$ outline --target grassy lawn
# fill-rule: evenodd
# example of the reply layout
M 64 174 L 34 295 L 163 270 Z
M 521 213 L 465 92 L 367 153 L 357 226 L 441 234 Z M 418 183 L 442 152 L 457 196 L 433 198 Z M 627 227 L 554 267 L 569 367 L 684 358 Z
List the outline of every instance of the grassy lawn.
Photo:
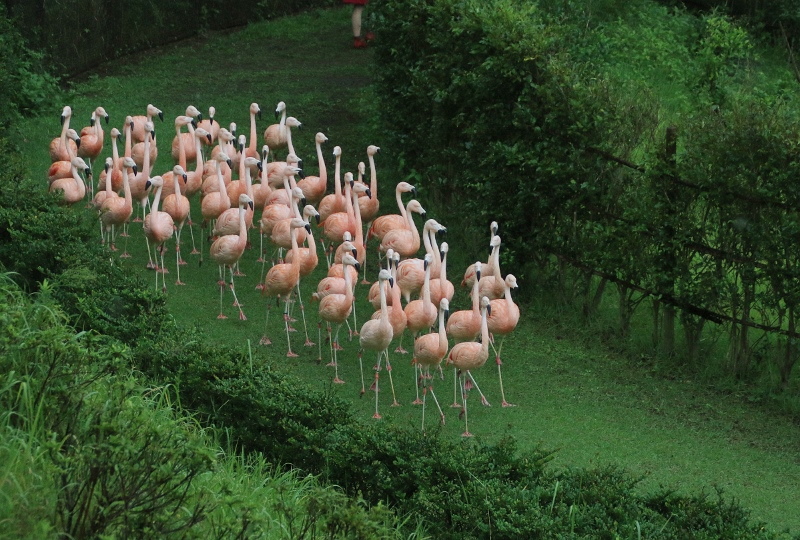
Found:
M 800 428 L 736 397 L 714 392 L 693 380 L 666 380 L 595 345 L 585 331 L 566 329 L 524 307 L 522 321 L 505 343 L 503 373 L 507 398 L 518 407 L 501 408 L 497 368 L 491 361 L 474 374 L 492 407 L 482 407 L 474 390 L 469 398 L 469 430 L 488 441 L 513 435 L 523 448 L 539 445 L 558 450 L 554 464 L 559 467 L 617 464 L 643 476 L 642 490 L 664 486 L 712 493 L 717 485 L 773 528 L 800 531 Z M 121 127 L 125 115 L 142 114 L 149 102 L 164 110 L 165 123 L 157 122 L 159 153 L 154 173 L 171 170 L 170 145 L 174 131 L 172 119 L 192 103 L 205 113 L 212 104 L 223 126 L 236 121 L 240 133 L 249 134 L 248 105 L 258 101 L 265 115 L 258 125 L 259 138 L 269 123 L 276 104 L 285 100 L 289 113 L 303 122 L 303 129 L 294 135 L 295 145 L 309 172 L 315 175 L 314 134 L 321 130 L 330 139 L 322 149 L 333 177 L 332 147 L 342 146 L 342 171 L 355 171 L 371 143 L 383 148 L 376 159 L 383 213 L 394 212 L 393 185 L 405 177 L 391 149 L 383 146 L 370 87 L 370 52 L 350 49 L 349 9 L 340 8 L 254 25 L 240 31 L 185 42 L 99 68 L 97 75 L 75 83 L 69 102 L 74 111 L 73 128 L 87 125 L 89 112 L 101 104 L 111 115 L 111 126 Z M 280 308 L 273 308 L 267 330 L 274 344 L 268 348 L 257 345 L 264 332 L 267 301 L 255 288 L 262 270 L 258 258 L 258 231 L 250 232 L 254 248 L 246 252 L 241 263 L 246 277 L 237 278 L 237 291 L 248 320 L 239 321 L 228 293 L 224 301 L 228 320 L 217 320 L 219 291 L 216 285 L 217 268 L 209 258 L 201 267 L 197 257 L 188 255 L 191 246 L 188 231 L 184 230 L 184 256 L 189 263 L 180 270 L 185 286 L 176 288 L 173 243 L 167 254 L 169 307 L 178 323 L 199 328 L 209 338 L 242 350 L 242 360 L 265 363 L 346 398 L 366 421 L 373 421 L 374 393 L 361 397 L 356 342 L 345 339 L 339 357 L 343 385 L 333 385 L 326 345 L 319 364 L 317 347 L 305 347 L 300 310 L 295 309 L 297 333 L 291 335 L 298 358 L 286 358 Z M 409 355 L 392 354 L 393 377 L 401 407 L 392 408 L 384 371 L 380 401 L 385 421 L 421 427 L 421 409 L 410 404 L 416 395 Z M 46 187 L 47 142 L 59 133 L 58 115 L 63 104 L 53 104 L 52 115 L 23 123 L 25 152 L 33 174 Z M 444 380 L 435 380 L 435 391 L 445 413 L 446 425 L 439 427 L 434 405 L 428 401 L 426 429 L 456 440 L 464 428 L 453 402 L 453 372 L 447 367 Z M 145 269 L 146 254 L 139 224 L 133 224 L 128 246 L 134 257 L 126 261 L 110 255 L 111 264 L 122 264 L 153 284 L 153 272 Z M 484 254 L 460 252 L 454 234 L 448 275 L 457 286 L 466 262 Z M 372 309 L 366 301 L 367 285 L 358 285 L 356 312 L 359 326 Z M 324 273 L 325 262 L 301 285 L 306 302 Z M 307 304 L 306 315 L 311 339 L 317 343 L 316 304 Z M 366 268 L 371 281 L 377 274 L 376 249 L 371 244 Z M 468 308 L 468 293 L 459 289 L 450 310 Z M 364 357 L 369 378 L 374 357 Z M 111 155 L 109 135 L 103 156 Z M 194 215 L 199 216 L 199 201 L 193 201 Z M 444 223 L 455 230 L 459 223 Z M 418 196 L 424 207 L 425 193 Z

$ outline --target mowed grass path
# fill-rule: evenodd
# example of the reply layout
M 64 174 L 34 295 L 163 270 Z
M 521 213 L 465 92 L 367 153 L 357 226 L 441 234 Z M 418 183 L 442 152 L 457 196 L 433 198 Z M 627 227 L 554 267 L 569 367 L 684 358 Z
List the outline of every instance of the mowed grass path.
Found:
M 663 485 L 694 492 L 720 487 L 774 529 L 800 531 L 800 427 L 736 398 L 715 393 L 690 380 L 664 380 L 582 340 L 524 309 L 518 330 L 505 341 L 503 369 L 507 398 L 519 406 L 501 409 L 496 365 L 491 361 L 474 374 L 493 407 L 482 407 L 473 390 L 469 402 L 470 431 L 489 441 L 513 435 L 523 449 L 537 445 L 556 450 L 554 467 L 617 464 L 643 477 L 643 491 Z M 332 149 L 337 145 L 343 148 L 342 171 L 356 171 L 357 161 L 365 161 L 367 144 L 383 147 L 377 159 L 383 213 L 394 212 L 393 185 L 405 177 L 393 149 L 386 147 L 377 125 L 371 81 L 370 52 L 350 49 L 348 8 L 311 13 L 252 26 L 242 30 L 181 43 L 100 67 L 97 75 L 76 83 L 69 103 L 75 112 L 73 127 L 87 125 L 89 112 L 102 104 L 112 117 L 111 126 L 121 127 L 125 114 L 142 114 L 148 102 L 164 110 L 166 122 L 157 124 L 160 155 L 153 173 L 171 170 L 170 144 L 174 131 L 171 121 L 191 103 L 205 112 L 213 104 L 223 126 L 236 121 L 240 133 L 249 134 L 248 105 L 257 101 L 266 115 L 258 124 L 259 136 L 272 120 L 271 114 L 280 99 L 305 127 L 295 134 L 295 144 L 309 174 L 317 171 L 313 139 L 318 130 L 330 137 L 323 149 L 331 179 L 333 175 Z M 371 422 L 375 394 L 361 396 L 356 344 L 342 331 L 343 350 L 339 356 L 343 385 L 332 385 L 326 345 L 319 364 L 317 347 L 304 347 L 299 308 L 294 310 L 298 332 L 291 336 L 298 358 L 286 358 L 280 308 L 273 309 L 268 330 L 273 346 L 261 347 L 267 301 L 254 289 L 260 278 L 257 231 L 249 234 L 255 248 L 247 251 L 241 262 L 247 277 L 237 278 L 237 290 L 249 320 L 239 321 L 228 293 L 225 297 L 226 320 L 218 320 L 217 266 L 207 258 L 201 267 L 197 256 L 189 256 L 190 234 L 184 230 L 184 256 L 190 263 L 181 270 L 184 287 L 176 287 L 173 245 L 167 253 L 169 307 L 176 320 L 242 352 L 242 361 L 265 363 L 351 401 L 356 414 Z M 390 408 L 387 373 L 383 372 L 380 402 L 385 421 L 421 428 L 421 408 L 410 405 L 416 394 L 409 355 L 392 354 L 393 376 L 401 408 Z M 24 146 L 33 176 L 46 185 L 47 142 L 59 132 L 58 115 L 64 103 L 53 104 L 52 115 L 24 123 Z M 425 420 L 429 432 L 457 440 L 464 426 L 453 403 L 453 372 L 447 367 L 444 380 L 435 380 L 435 390 L 447 420 L 439 428 L 434 405 L 429 401 Z M 144 268 L 146 257 L 142 232 L 133 224 L 129 246 L 134 258 L 122 262 L 113 254 L 110 259 L 154 284 L 154 274 Z M 486 253 L 470 253 L 452 236 L 449 276 L 457 284 L 467 263 Z M 358 284 L 356 312 L 359 326 L 372 310 L 365 300 L 368 286 Z M 325 273 L 323 261 L 320 268 L 302 284 L 305 301 Z M 307 304 L 307 318 L 312 340 L 317 342 L 316 304 Z M 468 309 L 468 294 L 459 289 L 451 309 Z M 370 245 L 368 268 L 370 281 L 377 275 L 375 245 Z M 365 355 L 367 385 L 371 379 L 374 357 Z M 108 134 L 104 158 L 112 151 Z M 199 203 L 193 201 L 194 215 L 199 217 Z M 459 223 L 442 223 L 454 231 Z M 418 199 L 427 204 L 423 188 Z

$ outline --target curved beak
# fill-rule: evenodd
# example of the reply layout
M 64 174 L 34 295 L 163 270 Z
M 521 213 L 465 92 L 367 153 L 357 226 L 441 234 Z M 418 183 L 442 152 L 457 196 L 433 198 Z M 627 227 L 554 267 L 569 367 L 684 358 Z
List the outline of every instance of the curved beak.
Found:
M 450 313 L 449 309 L 445 309 L 447 310 L 444 310 L 444 319 L 446 325 L 449 319 Z
M 138 167 L 135 163 L 132 168 L 134 175 L 138 174 Z
M 225 162 L 229 165 L 228 166 L 232 168 L 232 162 L 230 158 Z
M 207 139 L 209 144 L 213 143 L 212 142 L 212 137 L 210 133 L 209 132 L 206 136 L 206 140 Z
M 368 188 L 365 193 L 366 193 L 367 197 L 371 199 L 371 190 Z
M 357 257 L 357 248 L 354 247 L 351 251 L 353 256 L 353 257 Z
M 94 126 L 96 122 L 95 118 L 90 118 L 90 127 L 94 127 Z
M 277 108 L 274 113 L 274 116 L 277 121 L 280 117 L 280 112 Z
M 424 221 L 426 218 L 427 214 L 428 213 L 424 212 L 421 215 L 421 217 Z
M 319 213 L 318 212 L 315 216 L 315 220 L 317 225 L 319 225 L 320 221 L 321 218 Z
M 196 119 L 192 119 L 191 123 L 192 127 L 196 129 L 198 125 Z
M 134 123 L 132 120 L 130 123 L 130 128 L 132 132 L 134 128 Z
M 394 279 L 390 277 L 389 279 L 389 283 L 390 287 L 393 287 L 394 285 Z
M 63 127 L 64 122 L 66 121 L 66 117 L 62 114 L 60 117 L 60 123 Z
M 254 210 L 254 202 L 251 200 L 252 201 L 248 201 L 248 206 L 249 206 L 251 211 Z
M 75 143 L 77 148 L 80 148 L 81 143 L 81 139 L 80 138 L 76 138 L 78 139 L 75 139 Z
M 357 261 L 353 266 L 357 272 L 360 271 L 361 266 Z
M 310 224 L 306 224 L 304 227 L 308 234 L 311 234 L 312 231 L 311 230 Z
M 304 179 L 306 176 L 303 170 L 301 169 L 300 169 L 297 174 L 300 179 Z
M 257 113 L 257 117 L 260 121 L 262 118 L 262 113 L 260 109 L 259 109 Z
M 263 162 L 258 160 L 257 165 L 258 170 L 263 172 Z
M 104 116 L 107 125 L 109 124 L 110 118 L 108 114 L 106 114 L 105 117 Z
M 307 205 L 307 201 L 305 197 L 303 197 L 300 201 L 300 205 L 301 207 L 305 207 Z
M 203 120 L 203 116 L 201 111 L 197 116 L 197 122 L 201 122 Z
M 416 187 L 412 187 L 412 188 L 411 192 L 413 197 L 416 198 L 417 194 L 417 190 Z
M 163 111 L 162 111 L 158 113 L 159 120 L 160 119 L 163 123 L 164 119 L 164 116 Z
M 480 281 L 481 277 L 481 273 L 480 271 L 476 271 L 476 273 L 475 277 L 477 281 Z
M 438 235 L 443 238 L 447 233 L 447 229 L 444 227 L 440 229 L 437 232 Z
M 440 250 L 439 252 L 440 258 L 440 259 L 444 259 L 445 255 L 445 253 L 444 252 Z
M 185 184 L 186 183 L 188 182 L 188 176 L 185 172 L 182 176 Z
M 145 184 L 145 189 L 148 190 L 149 190 L 152 184 L 153 183 L 149 180 L 147 180 Z
M 487 306 L 487 316 L 491 316 L 491 304 L 490 304 L 488 305 Z

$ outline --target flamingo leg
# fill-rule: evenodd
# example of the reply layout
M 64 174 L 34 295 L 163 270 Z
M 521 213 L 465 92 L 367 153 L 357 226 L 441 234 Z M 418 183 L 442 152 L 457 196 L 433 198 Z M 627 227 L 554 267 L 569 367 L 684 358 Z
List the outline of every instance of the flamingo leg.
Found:
M 190 233 L 192 244 L 192 250 L 189 254 L 198 254 L 200 253 L 197 249 L 195 244 L 195 240 L 193 232 L 193 224 L 191 218 L 191 212 L 190 212 L 187 217 Z
M 180 253 L 180 229 L 177 229 L 175 233 L 176 237 L 176 263 L 177 279 L 174 285 L 185 285 L 185 283 L 181 281 L 180 276 L 180 265 L 186 263 L 181 260 Z
M 392 367 L 389 360 L 388 352 L 387 350 L 386 362 L 386 366 L 389 377 L 391 389 L 392 390 L 393 402 L 391 406 L 395 407 L 399 407 L 400 405 L 396 398 L 395 389 L 393 383 L 392 371 Z
M 233 295 L 234 299 L 234 305 L 238 307 L 239 311 L 239 319 L 245 321 L 243 320 L 248 320 L 246 316 L 243 312 L 242 307 L 237 297 L 235 290 L 234 279 L 234 274 L 233 269 L 230 265 L 229 267 L 231 275 L 230 289 Z
M 374 419 L 380 419 L 382 418 L 378 410 L 379 385 L 379 369 L 375 371 L 374 389 L 375 393 L 375 412 L 373 416 Z M 378 353 L 378 366 L 380 366 L 380 361 L 381 355 L 383 351 Z
M 300 280 L 298 280 L 297 287 L 297 296 L 301 312 L 304 329 L 305 337 L 305 341 L 304 346 L 308 347 L 312 347 L 314 344 L 314 342 L 310 341 L 307 329 L 307 325 L 306 320 L 304 306 L 300 289 Z
M 267 335 L 268 331 L 268 324 L 270 309 L 270 302 L 267 302 L 265 325 L 264 335 L 262 337 L 259 342 L 260 345 L 271 345 L 272 343 Z
M 289 317 L 288 311 L 289 311 L 289 296 L 288 294 L 285 303 L 284 316 L 284 320 L 286 333 L 288 348 L 286 356 L 291 358 L 299 356 L 291 350 L 290 332 Z
M 451 405 L 452 408 L 461 408 L 461 404 L 458 403 L 457 395 L 458 383 L 458 372 L 457 368 L 454 367 L 454 400 L 452 404 Z
M 326 367 L 332 367 L 336 364 L 334 356 L 334 351 L 337 349 L 334 345 L 334 339 L 332 335 L 332 327 L 330 323 L 327 323 L 327 329 L 329 346 L 330 352 L 331 362 L 326 365 Z
M 465 425 L 465 430 L 462 434 L 462 437 L 472 437 L 473 435 L 469 432 L 468 427 L 467 402 L 467 398 L 465 386 L 465 381 L 461 381 L 461 391 L 463 406 L 462 411 L 464 415 Z M 465 372 L 469 375 L 469 370 Z M 466 379 L 466 376 L 463 378 Z
M 338 371 L 338 351 L 335 349 L 333 349 L 333 360 L 335 371 L 335 376 L 333 380 L 334 383 L 339 384 L 344 384 L 345 381 L 339 378 Z
M 227 319 L 227 316 L 224 315 L 223 310 L 223 302 L 224 290 L 225 286 L 223 283 L 222 285 L 218 285 L 220 290 L 220 300 L 219 298 L 220 309 L 219 316 L 218 314 L 217 319 Z
M 424 376 L 421 368 L 418 363 L 415 362 L 413 366 L 414 367 L 414 371 L 416 398 L 412 403 L 412 405 L 416 405 L 423 404 L 423 415 L 424 413 L 424 399 L 425 387 Z M 419 394 L 419 388 L 421 384 L 423 387 L 423 398 L 421 401 Z
M 158 280 L 158 274 L 161 273 L 162 275 L 162 289 L 165 294 L 167 290 L 165 279 L 165 274 L 169 272 L 165 266 L 164 259 L 164 243 L 159 248 L 161 264 L 161 268 L 156 270 L 156 284 Z
M 502 365 L 501 356 L 502 347 L 504 342 L 505 336 L 502 336 L 499 348 L 496 353 L 496 359 L 495 359 L 498 369 L 502 402 L 502 407 L 513 407 L 517 405 L 508 402 L 505 397 L 504 393 L 504 389 L 501 368 Z
M 481 403 L 485 406 L 491 406 L 491 405 L 488 401 L 485 396 L 482 392 L 473 376 L 469 370 L 467 372 L 468 376 L 469 374 L 469 379 L 471 380 L 475 387 L 478 391 L 481 397 Z
M 363 368 L 363 363 L 362 359 L 363 349 L 360 349 L 358 355 L 359 364 L 360 368 L 360 372 L 362 385 L 360 393 L 360 397 L 364 395 L 366 391 L 365 386 L 365 382 Z
M 127 231 L 128 224 L 126 221 L 123 226 L 123 231 L 122 235 L 125 239 L 123 252 L 120 256 L 120 258 L 129 258 L 132 256 L 128 253 L 127 249 L 127 245 L 129 236 L 130 236 Z
M 438 410 L 440 414 L 440 419 L 441 425 L 445 425 L 445 416 L 439 403 L 438 399 L 437 399 L 432 385 L 430 385 L 425 389 L 429 390 L 433 398 Z

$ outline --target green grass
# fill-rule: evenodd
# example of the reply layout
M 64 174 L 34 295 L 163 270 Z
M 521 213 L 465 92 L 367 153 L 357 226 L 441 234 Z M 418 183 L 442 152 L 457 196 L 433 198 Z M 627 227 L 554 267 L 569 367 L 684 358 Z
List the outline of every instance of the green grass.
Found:
M 518 407 L 501 409 L 497 369 L 492 361 L 474 374 L 493 407 L 482 407 L 473 391 L 469 403 L 470 431 L 490 441 L 512 434 L 525 447 L 539 444 L 558 450 L 554 464 L 560 468 L 617 463 L 644 477 L 641 488 L 646 491 L 665 484 L 688 492 L 720 486 L 773 528 L 800 531 L 796 502 L 800 497 L 800 428 L 734 396 L 718 393 L 693 380 L 663 378 L 604 349 L 589 329 L 552 324 L 549 311 L 525 307 L 518 330 L 505 341 L 503 371 L 507 397 Z M 235 120 L 241 133 L 247 133 L 249 102 L 257 101 L 267 116 L 258 126 L 261 134 L 277 101 L 286 100 L 289 113 L 302 121 L 305 128 L 294 136 L 298 153 L 306 159 L 306 169 L 316 173 L 312 139 L 318 130 L 330 137 L 323 149 L 332 176 L 331 150 L 338 144 L 343 150 L 343 171 L 355 171 L 358 161 L 366 161 L 366 146 L 373 143 L 383 148 L 376 161 L 381 185 L 382 212 L 393 212 L 393 185 L 405 176 L 391 148 L 383 147 L 370 87 L 370 51 L 350 50 L 349 10 L 342 7 L 250 26 L 242 31 L 186 42 L 98 68 L 97 75 L 75 83 L 68 102 L 74 109 L 74 127 L 85 125 L 89 111 L 102 104 L 111 116 L 111 125 L 120 127 L 126 114 L 142 114 L 148 102 L 164 110 L 166 121 L 158 124 L 160 153 L 154 173 L 170 170 L 169 145 L 173 134 L 172 119 L 190 103 L 205 111 L 213 104 L 223 125 Z M 373 393 L 360 397 L 356 341 L 343 340 L 339 371 L 346 384 L 333 386 L 326 348 L 320 365 L 316 347 L 304 348 L 300 320 L 291 341 L 300 358 L 287 359 L 278 309 L 273 309 L 268 332 L 275 345 L 260 348 L 267 302 L 255 289 L 261 271 L 256 248 L 246 252 L 241 265 L 247 276 L 237 279 L 237 291 L 249 320 L 239 322 L 229 294 L 224 298 L 228 320 L 218 320 L 217 267 L 209 260 L 199 267 L 197 258 L 188 256 L 189 234 L 184 230 L 185 258 L 191 263 L 180 270 L 186 287 L 174 287 L 175 265 L 172 249 L 168 253 L 168 300 L 171 313 L 180 324 L 197 327 L 212 340 L 252 353 L 252 361 L 295 374 L 316 386 L 329 389 L 352 403 L 356 414 L 371 422 Z M 63 103 L 54 103 L 51 115 L 22 123 L 25 151 L 34 178 L 46 189 L 47 141 L 59 133 L 58 116 Z M 410 404 L 415 395 L 409 356 L 392 355 L 393 373 L 401 408 L 389 408 L 388 391 L 381 392 L 383 420 L 420 429 L 421 410 Z M 446 424 L 438 428 L 432 402 L 427 417 L 427 429 L 449 439 L 458 439 L 463 428 L 458 409 L 448 407 L 453 400 L 452 369 L 445 369 L 445 380 L 435 382 L 435 390 L 446 416 Z M 153 273 L 145 269 L 144 237 L 134 224 L 129 244 L 133 257 L 126 262 L 110 254 L 111 264 L 121 264 L 153 283 Z M 452 236 L 449 276 L 457 284 L 466 261 L 485 254 L 467 253 L 457 232 Z M 371 310 L 365 300 L 367 286 L 358 285 L 356 314 L 360 325 Z M 325 271 L 321 268 L 302 284 L 305 300 Z M 311 339 L 317 342 L 315 305 L 308 305 L 307 314 Z M 459 290 L 451 308 L 464 309 L 469 305 L 466 292 Z M 372 245 L 367 265 L 372 280 L 378 274 Z M 374 358 L 365 358 L 368 378 Z M 460 223 L 443 223 L 452 230 L 459 230 Z M 257 247 L 259 237 L 251 232 L 251 239 Z M 109 137 L 104 155 L 111 154 Z

